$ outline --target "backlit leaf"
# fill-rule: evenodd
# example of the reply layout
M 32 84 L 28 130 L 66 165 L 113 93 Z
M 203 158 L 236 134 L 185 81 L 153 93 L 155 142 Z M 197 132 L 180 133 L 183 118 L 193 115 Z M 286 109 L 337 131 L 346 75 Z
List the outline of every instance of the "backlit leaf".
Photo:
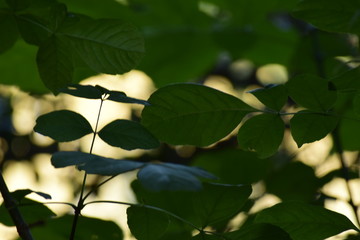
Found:
M 67 110 L 59 110 L 42 115 L 36 119 L 36 124 L 33 130 L 43 135 L 51 137 L 57 141 L 62 142 L 70 141 L 78 139 L 92 132 L 93 132 L 92 128 L 89 122 L 81 115 L 75 112 Z
M 109 97 L 106 99 L 109 100 L 124 103 L 131 103 L 145 105 L 150 105 L 147 101 L 134 98 L 128 97 L 125 93 L 117 91 L 109 91 Z
M 128 225 L 132 234 L 139 240 L 156 240 L 160 238 L 165 232 L 169 224 L 169 220 L 168 216 L 161 212 L 149 208 L 134 206 L 132 206 L 127 209 L 127 219 Z
M 193 198 L 194 210 L 199 219 L 201 226 L 204 227 L 211 225 L 225 219 L 229 219 L 239 212 L 247 200 L 251 193 L 252 189 L 250 185 L 235 185 L 215 184 L 211 184 L 205 183 L 202 191 L 196 193 Z
M 286 85 L 289 94 L 292 99 L 298 104 L 306 108 L 313 110 L 321 111 L 325 112 L 329 110 L 334 105 L 337 96 L 335 91 L 329 90 L 328 81 L 322 78 L 318 77 L 314 75 L 298 75 L 290 80 Z
M 346 230 L 353 229 L 359 231 L 348 218 L 341 214 L 329 210 L 319 206 L 315 206 L 298 202 L 283 202 L 285 203 L 280 203 L 270 208 L 265 209 L 257 215 L 255 221 L 259 223 L 268 223 L 280 227 L 288 233 L 293 240 L 322 240 L 326 238 L 340 233 Z
M 300 111 L 291 118 L 290 122 L 292 135 L 299 148 L 305 143 L 310 143 L 319 140 L 323 138 L 333 130 L 336 126 L 338 122 L 338 117 L 331 115 L 322 114 L 305 111 Z
M 240 122 L 245 115 L 254 109 L 237 98 L 214 89 L 205 86 L 194 84 L 173 84 L 159 89 L 150 97 L 149 101 L 151 105 L 144 108 L 142 115 L 142 123 L 160 140 L 172 144 L 189 144 L 199 146 L 206 146 L 219 140 L 231 132 Z
M 139 123 L 133 121 L 127 120 L 115 120 L 104 127 L 100 130 L 98 134 L 100 138 L 110 145 L 128 150 L 139 149 L 147 149 L 158 148 L 159 144 L 158 140 L 145 128 Z
M 269 85 L 264 88 L 255 89 L 249 92 L 252 94 L 266 106 L 270 108 L 275 110 L 280 111 L 287 101 L 288 98 L 286 88 L 282 85 Z
M 279 115 L 275 114 L 262 114 L 250 118 L 242 125 L 238 133 L 238 143 L 240 147 L 245 150 L 255 151 L 260 158 L 265 158 L 270 156 L 274 154 L 277 150 L 282 141 L 284 133 L 285 128 L 284 123 Z
M 144 53 L 144 45 L 142 37 L 136 28 L 129 24 L 124 24 L 122 21 L 113 19 L 100 19 L 98 20 L 91 20 L 85 21 L 63 30 L 62 33 L 67 36 L 77 52 L 90 67 L 98 72 L 112 74 L 120 74 L 131 70 L 139 63 Z

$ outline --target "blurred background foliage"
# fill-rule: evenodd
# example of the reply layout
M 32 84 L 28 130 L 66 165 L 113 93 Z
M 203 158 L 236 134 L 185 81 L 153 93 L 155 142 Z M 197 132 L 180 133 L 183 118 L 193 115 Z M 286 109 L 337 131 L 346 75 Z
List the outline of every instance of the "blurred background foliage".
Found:
M 292 16 L 292 11 L 298 5 L 296 0 L 261 1 L 257 0 L 200 0 L 196 1 L 132 0 L 80 0 L 76 1 L 64 0 L 70 12 L 80 13 L 96 18 L 115 18 L 132 23 L 141 31 L 145 40 L 146 55 L 136 70 L 118 76 L 98 75 L 80 64 L 75 72 L 76 81 L 86 84 L 98 84 L 107 88 L 126 92 L 128 96 L 145 99 L 157 88 L 176 82 L 199 82 L 239 97 L 252 106 L 263 107 L 248 91 L 271 83 L 285 83 L 294 76 L 303 73 L 311 73 L 331 79 L 358 65 L 358 35 L 325 32 Z M 230 226 L 234 228 L 251 220 L 253 214 L 266 207 L 283 200 L 301 200 L 326 206 L 346 215 L 355 222 L 355 217 L 349 205 L 345 182 L 341 177 L 340 165 L 333 151 L 332 139 L 328 137 L 298 149 L 287 130 L 283 143 L 278 153 L 271 158 L 259 159 L 254 153 L 237 150 L 236 136 L 232 135 L 206 148 L 162 145 L 160 149 L 152 151 L 126 151 L 115 149 L 98 140 L 93 151 L 106 156 L 136 159 L 140 161 L 162 161 L 200 166 L 218 176 L 221 183 L 242 184 L 253 184 L 254 191 L 245 212 L 233 219 Z M 53 110 L 67 108 L 81 113 L 93 124 L 95 123 L 94 102 L 61 95 L 53 97 L 40 80 L 35 61 L 36 48 L 19 39 L 12 48 L 0 55 L 0 159 L 5 178 L 11 189 L 30 188 L 49 193 L 53 199 L 72 202 L 81 183 L 74 169 L 54 170 L 49 162 L 50 154 L 58 150 L 71 150 L 80 149 L 87 151 L 90 145 L 87 137 L 75 142 L 58 144 L 32 131 L 37 116 Z M 351 176 L 350 187 L 354 190 L 360 187 L 358 168 L 360 159 L 357 153 L 360 147 L 360 134 L 357 121 L 358 113 L 351 109 L 359 103 L 349 101 L 355 93 L 344 93 L 336 105 L 347 117 L 340 129 L 344 149 L 351 150 L 345 153 Z M 130 185 L 134 175 L 130 172 L 103 188 L 93 198 L 110 198 L 119 200 L 136 201 Z M 114 117 L 139 119 L 142 107 L 108 103 L 104 108 L 100 125 L 104 125 Z M 84 212 L 90 216 L 102 217 L 114 221 L 126 230 L 126 219 L 111 207 L 91 207 Z M 68 213 L 72 210 L 65 206 L 49 206 L 58 214 Z M 14 229 L 4 228 L 3 232 L 9 234 L 1 239 L 12 239 Z M 89 188 L 99 182 L 101 177 L 92 176 L 88 184 Z M 289 101 L 284 111 L 294 112 L 298 108 Z M 355 204 L 360 204 L 360 191 L 353 191 Z M 124 212 L 125 207 L 118 207 L 120 212 Z M 131 238 L 125 230 L 125 236 Z

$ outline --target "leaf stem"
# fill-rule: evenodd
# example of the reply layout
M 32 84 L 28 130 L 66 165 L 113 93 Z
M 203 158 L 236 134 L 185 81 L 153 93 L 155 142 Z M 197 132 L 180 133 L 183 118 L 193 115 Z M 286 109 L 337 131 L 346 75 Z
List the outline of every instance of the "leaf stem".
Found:
M 86 194 L 83 198 L 84 202 L 94 191 L 95 190 L 99 188 L 99 187 L 103 185 L 117 176 L 119 175 L 115 175 L 113 176 L 112 176 L 108 178 L 96 186 Z
M 10 215 L 20 237 L 24 240 L 33 240 L 33 238 L 29 227 L 25 221 L 20 211 L 19 210 L 16 202 L 12 196 L 8 188 L 1 172 L 0 173 L 0 189 L 2 196 L 4 200 L 4 204 Z
M 339 135 L 339 131 L 338 127 L 333 131 L 332 135 L 334 143 L 334 146 L 338 154 L 338 158 L 341 164 L 341 168 L 343 177 L 346 183 L 346 188 L 349 196 L 349 200 L 348 202 L 350 205 L 354 213 L 356 221 L 358 226 L 360 226 L 360 218 L 358 212 L 358 206 L 356 206 L 353 200 L 354 196 L 351 190 L 350 185 L 350 181 L 349 168 L 345 162 L 343 146 L 342 146 Z
M 77 206 L 75 207 L 74 216 L 72 227 L 70 235 L 69 240 L 74 240 L 76 229 L 79 217 L 81 215 L 81 211 L 85 206 L 84 201 L 88 196 L 90 194 L 88 194 L 84 197 L 85 188 L 86 184 L 87 177 L 87 173 L 85 171 L 79 199 Z M 96 122 L 95 129 L 93 133 L 93 136 L 90 148 L 89 153 L 92 154 L 95 141 L 97 133 L 100 116 L 104 100 L 102 97 L 98 113 Z

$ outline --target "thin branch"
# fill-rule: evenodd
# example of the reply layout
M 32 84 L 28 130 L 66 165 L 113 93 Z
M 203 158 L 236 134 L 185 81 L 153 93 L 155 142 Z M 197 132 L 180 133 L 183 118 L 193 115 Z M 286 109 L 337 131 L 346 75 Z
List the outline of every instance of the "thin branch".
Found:
M 14 224 L 16 225 L 17 231 L 20 237 L 24 240 L 33 240 L 33 238 L 29 227 L 22 216 L 20 211 L 19 210 L 16 202 L 11 195 L 9 191 L 5 181 L 2 174 L 0 172 L 0 190 L 3 197 L 5 206 L 9 213 L 12 219 Z

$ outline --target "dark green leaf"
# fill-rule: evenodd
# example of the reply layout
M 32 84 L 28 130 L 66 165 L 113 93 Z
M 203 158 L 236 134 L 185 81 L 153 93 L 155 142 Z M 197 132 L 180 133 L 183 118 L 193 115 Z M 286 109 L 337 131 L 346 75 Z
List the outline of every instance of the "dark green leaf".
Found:
M 139 240 L 155 240 L 160 238 L 165 232 L 169 224 L 168 216 L 161 212 L 149 208 L 134 206 L 132 206 L 127 209 L 127 213 L 128 225 L 132 234 Z
M 93 69 L 99 72 L 111 74 L 120 74 L 131 70 L 139 63 L 144 53 L 144 45 L 142 37 L 135 27 L 129 24 L 124 24 L 121 20 L 104 19 L 99 20 L 91 20 L 83 22 L 69 28 L 65 29 L 61 32 L 67 36 L 75 48 L 77 52 L 88 65 Z
M 315 0 L 304 0 L 300 1 L 293 13 L 296 17 L 308 22 L 314 25 L 323 30 L 332 32 L 351 33 L 360 33 L 360 22 L 358 9 L 360 8 L 360 4 L 358 0 L 337 1 Z
M 20 33 L 22 37 L 27 43 L 38 46 L 45 42 L 51 35 L 53 33 L 48 29 L 46 20 L 38 16 L 30 14 L 20 14 L 22 15 L 18 15 L 16 19 L 18 24 L 18 28 Z
M 199 233 L 199 234 L 191 238 L 193 240 L 220 240 L 224 239 L 220 234 L 216 235 L 211 234 Z
M 199 219 L 199 224 L 204 228 L 207 226 L 214 224 L 225 219 L 229 219 L 238 213 L 248 199 L 252 191 L 251 185 L 235 185 L 213 184 L 204 183 L 203 190 L 195 194 L 193 200 L 194 208 L 195 212 Z
M 231 132 L 240 122 L 243 117 L 254 109 L 235 97 L 205 86 L 194 84 L 174 84 L 159 89 L 150 97 L 149 101 L 151 105 L 144 108 L 142 115 L 142 123 L 160 140 L 172 144 L 188 144 L 200 146 L 206 146 L 219 140 Z
M 73 239 L 80 240 L 122 240 L 124 239 L 122 231 L 120 227 L 114 222 L 101 219 L 92 218 L 88 217 L 82 215 L 79 220 L 76 230 L 75 238 Z M 35 239 L 44 240 L 48 239 L 55 240 L 65 240 L 69 239 L 70 232 L 66 230 L 71 229 L 71 225 L 73 221 L 74 215 L 66 215 L 58 218 L 54 218 L 50 220 L 45 222 L 46 226 L 34 227 L 30 229 Z
M 261 88 L 250 91 L 252 94 L 266 106 L 270 108 L 275 110 L 280 111 L 287 101 L 288 97 L 286 89 L 283 85 L 269 85 L 264 88 Z
M 292 162 L 277 170 L 273 172 L 265 179 L 266 188 L 268 192 L 273 194 L 277 196 L 284 201 L 294 200 L 303 201 L 309 202 L 314 201 L 318 193 L 318 191 L 321 186 L 321 182 L 316 176 L 313 168 L 302 163 L 297 161 L 298 162 Z
M 302 203 L 300 202 L 284 202 L 264 210 L 257 215 L 255 221 L 259 223 L 268 223 L 280 227 L 288 233 L 293 240 L 322 240 L 328 237 L 333 236 L 347 230 L 352 229 L 357 230 L 353 223 L 345 216 L 321 207 Z
M 51 199 L 51 196 L 48 194 L 41 192 L 35 191 L 28 189 L 19 189 L 21 190 L 17 190 L 11 193 L 12 197 L 16 199 L 19 202 L 26 196 L 29 194 L 34 193 L 46 199 Z
M 59 89 L 59 92 L 68 94 L 74 96 L 83 98 L 94 99 L 101 99 L 101 98 L 103 94 L 97 87 L 89 85 L 88 85 L 73 84 L 61 89 Z
M 2 53 L 6 51 L 12 47 L 15 43 L 18 37 L 18 32 L 16 24 L 16 20 L 14 18 L 11 13 L 4 10 L 3 10 L 1 11 L 0 12 L 0 30 L 3 34 L 0 35 L 0 53 Z
M 291 239 L 287 233 L 280 228 L 269 224 L 263 224 L 259 223 L 261 224 L 252 224 L 246 227 L 244 227 L 238 230 L 231 232 L 225 234 L 226 239 L 233 240 L 265 240 L 263 239 L 270 240 L 291 240 Z
M 322 78 L 312 75 L 298 75 L 290 80 L 286 85 L 289 94 L 292 99 L 298 104 L 304 107 L 309 109 L 314 110 L 325 112 L 333 107 L 337 96 L 335 91 L 330 91 L 328 85 L 328 81 Z
M 31 5 L 31 1 L 29 0 L 5 0 L 9 7 L 10 7 L 15 11 L 19 11 L 23 10 L 27 8 Z
M 358 81 L 358 80 L 360 76 L 360 67 L 358 67 L 347 71 L 346 72 L 335 77 L 331 79 L 331 83 L 335 85 L 336 90 L 343 91 L 353 91 L 360 90 L 360 81 Z
M 59 89 L 71 83 L 73 78 L 73 66 L 71 53 L 69 51 L 69 46 L 65 39 L 55 36 L 51 37 L 45 42 L 40 45 L 36 60 L 40 76 L 45 86 L 53 92 L 57 94 Z
M 334 130 L 339 120 L 337 116 L 315 113 L 307 111 L 300 111 L 291 118 L 290 122 L 292 135 L 299 148 L 305 143 L 310 143 L 319 140 L 323 138 L 333 130 Z
M 126 172 L 140 168 L 145 164 L 140 162 L 125 160 L 120 160 L 109 158 L 102 157 L 97 155 L 80 152 L 57 152 L 52 155 L 51 162 L 54 167 L 59 168 L 76 165 L 80 169 L 78 170 L 83 170 L 90 174 L 110 175 L 115 175 Z
M 100 130 L 98 134 L 101 139 L 110 145 L 128 150 L 139 149 L 151 149 L 159 147 L 159 141 L 145 128 L 139 123 L 133 121 L 127 120 L 115 120 L 104 127 Z
M 138 172 L 137 177 L 144 187 L 150 190 L 155 191 L 197 191 L 201 189 L 202 185 L 198 177 L 206 178 L 211 179 L 215 178 L 213 175 L 199 168 L 191 167 L 178 164 L 164 163 L 160 163 L 158 164 L 147 164 Z
M 144 105 L 150 105 L 147 101 L 134 98 L 128 97 L 125 93 L 117 91 L 109 91 L 110 96 L 106 99 L 109 100 L 124 103 L 132 103 Z
M 230 149 L 223 149 L 215 150 L 203 153 L 196 154 L 192 161 L 193 165 L 203 167 L 203 168 L 217 176 L 222 183 L 235 184 L 249 184 L 257 182 L 264 178 L 267 174 L 269 170 L 272 162 L 268 159 L 259 159 L 254 152 L 247 152 L 237 149 Z M 224 159 L 226 160 L 226 164 L 224 164 Z
M 67 110 L 60 110 L 45 114 L 41 116 L 36 120 L 36 124 L 33 130 L 43 135 L 51 137 L 57 141 L 62 142 L 70 141 L 78 139 L 92 132 L 93 132 L 92 128 L 89 122 L 81 115 L 75 112 Z
M 30 225 L 33 224 L 39 224 L 37 223 L 42 222 L 45 220 L 49 219 L 56 215 L 51 210 L 44 205 L 38 202 L 25 198 L 23 198 L 20 203 L 19 208 L 20 211 L 26 223 Z M 0 207 L 0 222 L 8 226 L 14 226 L 14 224 L 10 217 L 8 211 L 4 205 L 3 203 Z
M 284 123 L 279 115 L 275 114 L 262 114 L 249 118 L 241 127 L 238 133 L 238 142 L 240 147 L 245 150 L 256 151 L 260 158 L 265 158 L 270 156 L 274 154 L 277 150 L 282 141 L 284 133 L 285 128 Z

